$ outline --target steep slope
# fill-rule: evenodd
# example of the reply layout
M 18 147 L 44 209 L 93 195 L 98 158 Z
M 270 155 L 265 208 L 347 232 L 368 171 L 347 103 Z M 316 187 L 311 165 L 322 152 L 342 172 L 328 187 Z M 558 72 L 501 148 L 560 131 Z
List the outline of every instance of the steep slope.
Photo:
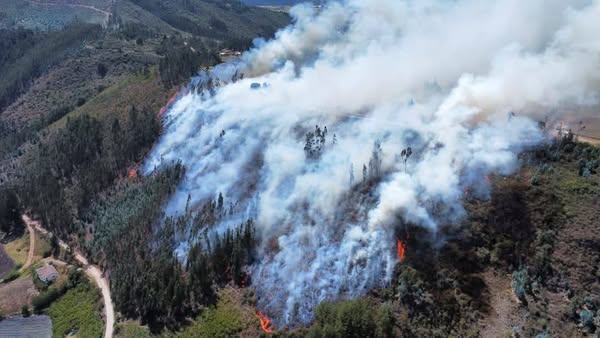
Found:
M 109 19 L 112 4 L 114 0 L 28 0 L 26 1 L 4 1 L 0 13 L 0 28 L 8 28 L 19 26 L 30 29 L 43 30 L 58 29 L 76 20 L 88 23 L 106 25 Z
M 278 29 L 289 22 L 288 15 L 245 5 L 237 1 L 193 0 L 169 0 L 165 1 L 153 0 L 128 0 L 118 2 L 116 11 L 115 20 L 125 22 L 131 22 L 140 21 L 149 26 L 155 24 L 155 18 L 151 18 L 148 13 L 161 20 L 175 29 L 195 35 L 223 40 L 235 38 L 244 39 L 251 39 L 257 36 L 270 36 Z M 131 4 L 137 6 L 137 12 L 131 12 L 135 7 Z M 144 9 L 147 13 L 142 13 L 138 9 Z

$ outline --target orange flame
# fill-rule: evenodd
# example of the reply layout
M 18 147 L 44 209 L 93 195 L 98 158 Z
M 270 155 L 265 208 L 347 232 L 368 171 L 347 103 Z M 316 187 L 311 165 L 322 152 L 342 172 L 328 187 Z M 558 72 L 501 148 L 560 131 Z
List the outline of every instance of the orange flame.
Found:
M 397 239 L 397 255 L 400 262 L 402 262 L 403 261 L 405 257 L 406 247 L 404 243 L 399 239 Z
M 174 95 L 170 98 L 166 105 L 161 108 L 156 117 L 160 119 L 164 114 L 167 110 L 171 108 L 179 96 L 180 94 L 185 95 L 189 94 L 189 90 L 185 89 L 176 91 Z M 138 170 L 142 162 L 154 148 L 156 144 L 154 144 L 143 156 L 141 161 L 137 163 L 129 170 L 128 175 L 128 179 L 132 180 L 138 177 Z
M 133 179 L 137 178 L 138 163 L 132 168 L 130 169 L 128 175 L 129 179 Z
M 266 333 L 273 333 L 274 331 L 272 324 L 270 320 L 267 315 L 257 310 L 256 315 L 260 322 L 261 329 Z

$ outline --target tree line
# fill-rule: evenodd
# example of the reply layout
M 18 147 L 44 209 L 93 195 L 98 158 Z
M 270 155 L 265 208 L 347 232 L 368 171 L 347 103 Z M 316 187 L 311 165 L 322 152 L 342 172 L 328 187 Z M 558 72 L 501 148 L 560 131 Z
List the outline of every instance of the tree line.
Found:
M 174 330 L 184 324 L 186 318 L 199 314 L 203 309 L 216 301 L 216 288 L 229 283 L 244 286 L 249 282 L 244 267 L 252 262 L 256 243 L 254 222 L 248 221 L 220 235 L 210 235 L 206 231 L 188 246 L 187 250 L 182 245 L 180 233 L 189 233 L 191 227 L 203 228 L 206 218 L 190 213 L 180 216 L 166 217 L 162 211 L 162 205 L 174 190 L 185 169 L 179 164 L 175 163 L 147 177 L 142 177 L 115 187 L 97 202 L 93 204 L 83 218 L 85 224 L 93 234 L 92 239 L 86 242 L 85 247 L 94 261 L 105 267 L 109 274 L 116 307 L 124 315 L 129 318 L 139 319 L 155 331 L 159 331 L 165 327 Z M 214 213 L 222 204 L 218 200 L 211 203 Z
M 84 114 L 73 118 L 67 118 L 66 125 L 36 144 L 35 157 L 26 165 L 23 183 L 19 190 L 25 206 L 41 217 L 42 221 L 62 238 L 68 238 L 70 234 L 80 234 L 83 229 L 76 227 L 76 220 L 98 193 L 109 187 L 118 176 L 124 175 L 126 167 L 138 161 L 152 144 L 158 135 L 159 125 L 154 119 L 154 112 L 144 109 L 140 110 L 132 106 L 127 117 L 123 122 L 117 118 L 102 121 Z

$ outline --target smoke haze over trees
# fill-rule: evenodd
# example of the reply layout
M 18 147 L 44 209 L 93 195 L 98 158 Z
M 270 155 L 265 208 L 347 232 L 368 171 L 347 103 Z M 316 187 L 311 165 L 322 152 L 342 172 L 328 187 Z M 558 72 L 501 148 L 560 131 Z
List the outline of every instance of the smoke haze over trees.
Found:
M 286 14 L 253 7 L 236 0 L 118 0 L 106 28 L 77 22 L 52 31 L 0 30 L 0 74 L 0 152 L 0 236 L 22 234 L 21 213 L 29 214 L 101 268 L 108 280 L 121 324 L 139 326 L 164 336 L 202 332 L 257 337 L 261 330 L 296 336 L 497 336 L 484 330 L 496 324 L 495 300 L 514 304 L 506 328 L 525 336 L 593 332 L 600 322 L 598 210 L 600 149 L 577 141 L 584 122 L 554 130 L 561 112 L 598 112 L 600 82 L 598 27 L 599 0 L 477 1 L 330 0 L 319 9 L 308 3 L 291 9 L 292 25 L 272 34 L 290 21 Z M 36 298 L 35 308 L 45 308 L 67 290 L 51 289 Z M 253 46 L 238 59 L 218 65 L 222 48 L 241 50 Z M 511 287 L 517 297 L 505 297 Z M 52 245 L 59 252 L 55 236 Z
M 331 1 L 321 10 L 302 5 L 291 10 L 295 24 L 279 32 L 274 40 L 260 41 L 236 63 L 215 68 L 209 81 L 204 75 L 193 81 L 197 91 L 181 98 L 167 115 L 167 130 L 145 164 L 147 174 L 165 162 L 180 160 L 187 169 L 181 185 L 165 211 L 175 215 L 187 206 L 194 210 L 220 193 L 235 206 L 232 214 L 215 225 L 215 231 L 220 232 L 244 218 L 255 218 L 260 243 L 259 260 L 251 269 L 261 307 L 276 318 L 278 324 L 308 323 L 313 317 L 313 310 L 322 300 L 358 296 L 373 287 L 384 286 L 390 281 L 395 263 L 395 232 L 405 224 L 416 224 L 435 231 L 441 226 L 458 222 L 466 214 L 460 202 L 466 189 L 472 190 L 480 197 L 488 196 L 487 182 L 481 178 L 490 173 L 509 174 L 518 168 L 517 153 L 542 141 L 543 136 L 536 122 L 512 111 L 542 113 L 562 105 L 583 106 L 597 105 L 598 71 L 596 60 L 599 52 L 593 33 L 600 3 L 587 1 L 533 1 L 517 5 L 509 0 L 492 3 L 431 1 L 415 4 L 407 1 Z M 322 141 L 322 133 L 313 126 L 328 126 L 328 135 L 336 135 L 335 145 Z M 356 180 L 350 168 L 363 169 L 363 180 Z M 547 19 L 532 22 L 530 17 L 542 17 Z

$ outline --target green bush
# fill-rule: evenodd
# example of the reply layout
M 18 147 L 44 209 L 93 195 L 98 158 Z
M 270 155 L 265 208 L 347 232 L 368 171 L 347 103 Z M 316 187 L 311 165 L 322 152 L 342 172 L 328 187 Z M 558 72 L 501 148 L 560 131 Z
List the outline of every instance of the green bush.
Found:
M 35 313 L 41 313 L 41 311 L 49 306 L 53 302 L 60 297 L 61 294 L 59 292 L 55 287 L 51 287 L 45 292 L 33 298 L 32 302 L 33 308 Z
M 425 303 L 428 298 L 423 280 L 417 271 L 411 267 L 407 266 L 403 266 L 398 281 L 396 289 L 397 297 L 404 303 L 413 306 L 418 306 Z
M 48 312 L 52 320 L 53 337 L 63 337 L 69 335 L 70 332 L 76 331 L 78 337 L 101 337 L 102 335 L 104 326 L 97 306 L 98 294 L 97 290 L 91 286 L 88 281 L 84 281 L 75 288 L 71 289 L 51 305 Z
M 20 277 L 20 271 L 19 273 L 20 266 L 19 264 L 19 266 L 15 266 L 10 272 L 10 273 L 6 275 L 2 281 L 2 283 L 8 283 Z
M 523 267 L 519 270 L 512 273 L 512 282 L 511 284 L 515 294 L 520 300 L 524 301 L 526 300 L 525 296 L 529 289 L 529 277 L 527 267 Z
M 23 317 L 25 317 L 25 318 L 30 316 L 31 314 L 29 310 L 29 309 L 28 305 L 23 305 L 22 308 L 21 312 Z
M 394 324 L 394 317 L 392 309 L 388 304 L 377 305 L 366 300 L 360 299 L 335 303 L 328 302 L 324 302 L 319 305 L 315 311 L 316 323 L 310 329 L 307 336 L 314 337 L 388 337 L 393 336 Z
M 232 337 L 237 335 L 242 329 L 242 321 L 241 323 L 242 314 L 237 306 L 227 302 L 220 302 L 217 306 L 205 310 L 198 320 L 191 326 L 187 328 L 176 337 L 182 338 L 197 338 L 226 337 Z
M 584 326 L 590 328 L 594 327 L 594 316 L 593 312 L 586 309 L 581 311 L 579 315 L 580 317 L 580 323 Z

